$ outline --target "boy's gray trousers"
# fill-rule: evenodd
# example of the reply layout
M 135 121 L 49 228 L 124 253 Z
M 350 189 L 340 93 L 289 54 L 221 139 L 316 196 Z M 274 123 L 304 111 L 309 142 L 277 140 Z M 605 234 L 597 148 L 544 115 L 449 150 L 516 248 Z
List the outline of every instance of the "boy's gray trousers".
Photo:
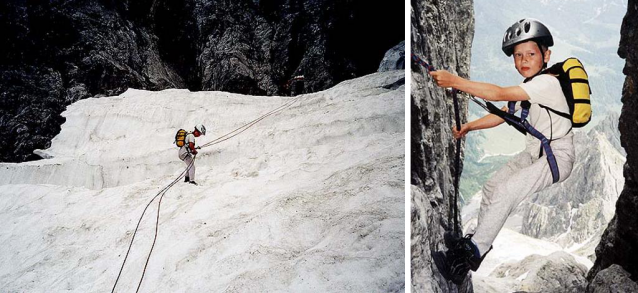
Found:
M 530 145 L 522 152 L 516 155 L 487 181 L 483 187 L 483 194 L 475 234 L 472 238 L 478 246 L 481 256 L 488 250 L 509 216 L 523 200 L 534 193 L 544 189 L 551 185 L 553 180 L 550 168 L 545 154 L 538 159 L 540 144 Z M 551 147 L 557 162 L 560 176 L 559 183 L 570 177 L 575 157 L 573 142 L 573 132 L 569 132 L 565 137 L 551 142 Z

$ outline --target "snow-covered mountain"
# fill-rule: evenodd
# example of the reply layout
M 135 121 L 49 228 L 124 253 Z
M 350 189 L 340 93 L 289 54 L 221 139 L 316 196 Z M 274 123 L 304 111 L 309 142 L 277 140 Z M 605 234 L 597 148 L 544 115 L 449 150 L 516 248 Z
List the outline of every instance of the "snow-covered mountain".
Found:
M 234 138 L 200 151 L 196 161 L 198 187 L 180 182 L 167 192 L 161 203 L 158 237 L 140 291 L 147 292 L 402 292 L 404 285 L 404 71 L 378 73 L 343 82 L 328 90 L 302 96 L 289 108 L 260 122 Z M 295 97 L 259 97 L 221 92 L 190 92 L 186 90 L 143 91 L 130 89 L 119 96 L 82 100 L 70 105 L 64 113 L 66 122 L 48 150 L 39 151 L 49 159 L 22 163 L 0 163 L 0 244 L 0 289 L 12 292 L 102 292 L 111 290 L 132 237 L 132 233 L 145 205 L 165 186 L 181 173 L 186 166 L 177 157 L 177 148 L 172 144 L 176 130 L 202 123 L 208 127 L 208 134 L 197 139 L 200 145 L 234 129 L 289 101 Z M 156 200 L 145 214 L 115 292 L 130 292 L 137 287 L 153 238 L 158 207 Z

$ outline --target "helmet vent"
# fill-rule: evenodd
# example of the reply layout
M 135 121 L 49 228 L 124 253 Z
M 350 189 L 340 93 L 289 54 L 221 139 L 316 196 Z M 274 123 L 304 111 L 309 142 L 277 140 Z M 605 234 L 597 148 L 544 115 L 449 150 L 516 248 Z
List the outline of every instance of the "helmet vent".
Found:
M 516 31 L 516 36 L 520 36 L 521 32 L 520 28 L 517 28 Z
M 531 24 L 528 22 L 526 24 L 525 22 L 524 29 L 525 33 L 528 33 L 530 29 Z

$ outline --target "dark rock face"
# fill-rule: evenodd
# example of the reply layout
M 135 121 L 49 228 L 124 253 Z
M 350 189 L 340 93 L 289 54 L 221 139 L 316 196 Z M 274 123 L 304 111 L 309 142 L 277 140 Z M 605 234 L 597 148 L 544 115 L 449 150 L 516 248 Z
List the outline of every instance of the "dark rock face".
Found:
M 593 280 L 587 289 L 586 293 L 615 293 L 638 292 L 638 284 L 632 281 L 629 274 L 619 265 L 614 264 L 609 267 L 599 272 Z
M 471 278 L 467 278 L 463 285 L 457 287 L 443 278 L 432 261 L 430 252 L 444 249 L 443 234 L 445 227 L 453 228 L 448 219 L 450 200 L 454 194 L 453 175 L 456 171 L 454 166 L 455 144 L 451 130 L 454 124 L 454 113 L 451 95 L 440 88 L 435 86 L 424 68 L 412 63 L 411 114 L 411 257 L 412 292 L 472 292 Z M 446 69 L 465 78 L 469 76 L 470 55 L 474 29 L 473 2 L 469 0 L 451 2 L 423 1 L 412 2 L 411 29 L 412 52 L 418 56 L 427 60 L 437 69 Z M 467 101 L 459 98 L 461 117 L 466 117 Z
M 398 44 L 386 52 L 384 57 L 379 66 L 378 71 L 380 72 L 392 70 L 396 70 L 405 69 L 405 42 L 403 41 Z
M 304 92 L 323 90 L 341 81 L 376 71 L 386 51 L 403 39 L 404 7 L 401 3 L 389 2 L 319 0 L 237 1 L 205 0 L 131 0 L 23 1 L 10 0 L 0 3 L 0 29 L 4 32 L 0 38 L 4 46 L 0 61 L 0 135 L 13 138 L 0 142 L 0 161 L 23 161 L 37 158 L 32 153 L 33 149 L 47 147 L 51 138 L 57 134 L 64 119 L 59 115 L 69 103 L 88 97 L 120 94 L 129 87 L 152 90 L 171 88 L 187 88 L 191 90 L 216 90 L 258 95 L 288 95 L 290 91 L 285 84 L 295 75 L 305 75 Z
M 619 123 L 621 145 L 627 153 L 627 159 L 624 169 L 625 184 L 616 205 L 616 213 L 603 235 L 600 243 L 596 249 L 596 261 L 588 275 L 588 279 L 591 283 L 604 270 L 614 264 L 621 266 L 630 275 L 632 280 L 638 280 L 638 217 L 635 213 L 638 209 L 638 131 L 638 85 L 638 38 L 638 1 L 630 0 L 627 5 L 628 9 L 621 28 L 621 38 L 618 55 L 627 61 L 623 71 L 626 77 L 622 93 L 623 106 Z

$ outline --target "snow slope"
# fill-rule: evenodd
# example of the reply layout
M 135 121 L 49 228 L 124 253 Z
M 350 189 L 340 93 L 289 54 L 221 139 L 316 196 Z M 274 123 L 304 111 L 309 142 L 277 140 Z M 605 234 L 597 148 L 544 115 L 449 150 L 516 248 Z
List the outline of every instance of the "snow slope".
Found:
M 404 75 L 402 70 L 374 74 L 343 82 L 329 90 L 306 95 L 284 112 L 267 118 L 235 138 L 202 150 L 196 162 L 198 187 L 180 182 L 170 189 L 162 201 L 157 241 L 140 292 L 402 292 L 404 288 Z M 178 176 L 185 166 L 177 157 L 177 148 L 172 144 L 176 130 L 202 123 L 208 127 L 208 135 L 198 138 L 198 144 L 203 144 L 289 101 L 293 97 L 257 97 L 219 92 L 190 92 L 186 90 L 144 91 L 131 89 L 119 96 L 82 100 L 70 106 L 63 114 L 67 119 L 51 148 L 39 152 L 49 159 L 17 164 L 0 164 L 0 246 L 0 287 L 10 292 L 47 292 L 58 291 L 91 292 L 111 290 L 132 236 L 132 232 L 145 205 L 162 188 Z M 152 240 L 157 209 L 155 201 L 144 218 L 115 292 L 131 292 L 137 287 Z M 398 88 L 387 86 L 398 82 Z

